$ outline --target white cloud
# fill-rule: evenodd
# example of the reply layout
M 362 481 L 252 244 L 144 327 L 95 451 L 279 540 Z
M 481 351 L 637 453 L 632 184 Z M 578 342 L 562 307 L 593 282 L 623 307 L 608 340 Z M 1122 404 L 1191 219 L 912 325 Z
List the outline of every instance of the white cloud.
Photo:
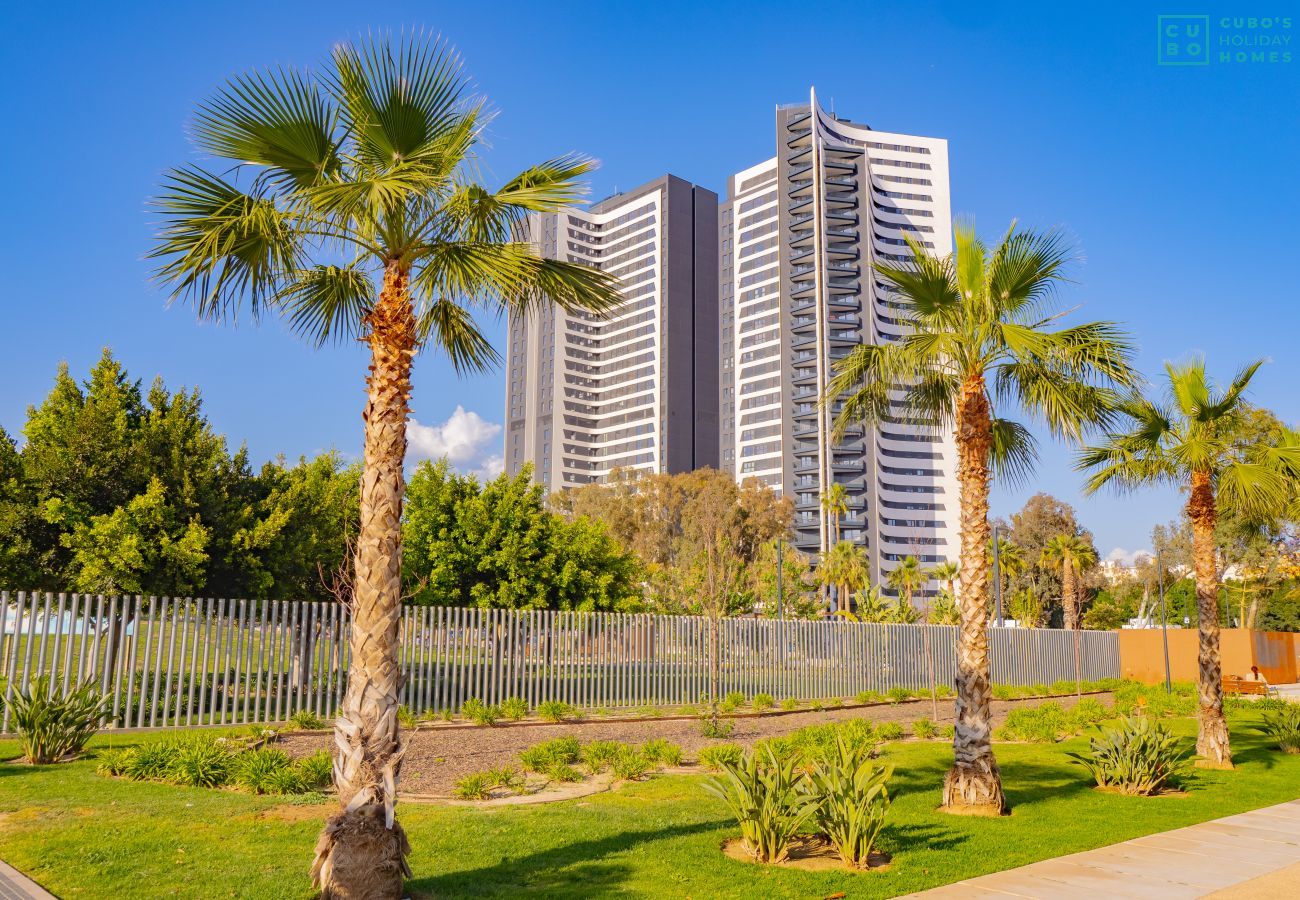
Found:
M 496 477 L 504 468 L 504 457 L 491 451 L 497 449 L 495 443 L 502 431 L 502 425 L 486 421 L 476 413 L 458 405 L 452 414 L 441 424 L 423 425 L 413 418 L 408 424 L 407 432 L 408 446 L 407 462 L 412 465 L 420 460 L 446 458 L 456 469 L 485 478 Z
M 1106 561 L 1116 563 L 1121 566 L 1128 567 L 1135 565 L 1139 558 L 1144 557 L 1153 559 L 1154 555 L 1153 551 L 1145 549 L 1141 549 L 1130 551 L 1123 549 L 1125 548 L 1116 547 L 1105 557 Z

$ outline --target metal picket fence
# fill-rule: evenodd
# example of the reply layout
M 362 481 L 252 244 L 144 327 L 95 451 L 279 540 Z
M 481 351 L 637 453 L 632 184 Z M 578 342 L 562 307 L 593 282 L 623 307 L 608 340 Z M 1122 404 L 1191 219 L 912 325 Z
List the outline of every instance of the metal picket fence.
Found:
M 533 706 L 552 699 L 587 708 L 685 705 L 709 695 L 716 672 L 719 691 L 807 700 L 854 696 L 858 692 L 929 686 L 931 665 L 937 684 L 952 684 L 955 667 L 955 626 L 861 624 L 844 621 L 725 619 L 715 629 L 707 619 L 684 616 L 409 607 L 403 611 L 400 645 L 404 703 L 416 712 L 456 710 L 472 697 L 491 703 L 518 696 Z M 110 697 L 111 723 L 120 728 L 221 725 L 284 721 L 303 709 L 327 718 L 336 713 L 346 684 L 349 659 L 347 609 L 334 603 L 2 592 L 0 596 L 0 675 L 6 700 L 37 677 L 47 676 L 64 690 L 89 681 Z M 1059 630 L 991 629 L 990 646 L 994 681 L 1016 685 L 1075 679 L 1077 645 L 1079 672 L 1085 681 L 1119 676 L 1118 636 L 1112 632 L 1067 633 Z M 5 702 L 0 731 L 9 730 L 9 702 Z

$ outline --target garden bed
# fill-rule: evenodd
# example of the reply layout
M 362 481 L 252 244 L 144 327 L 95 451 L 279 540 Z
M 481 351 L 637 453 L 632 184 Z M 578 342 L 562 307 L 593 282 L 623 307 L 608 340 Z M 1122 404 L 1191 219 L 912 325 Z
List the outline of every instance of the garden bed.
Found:
M 658 737 L 680 746 L 688 759 L 693 759 L 701 748 L 720 742 L 702 737 L 698 718 L 675 717 L 628 720 L 583 720 L 554 724 L 432 725 L 405 732 L 408 743 L 400 785 L 404 794 L 449 797 L 457 781 L 468 774 L 516 763 L 520 752 L 538 743 L 571 734 L 580 741 L 609 740 L 638 744 Z M 785 735 L 810 725 L 864 719 L 877 723 L 893 722 L 906 727 L 920 718 L 933 718 L 930 699 L 811 710 L 788 711 L 731 718 L 735 729 L 725 740 L 747 746 L 765 738 Z M 298 759 L 332 747 L 332 732 L 286 732 L 276 745 Z M 1041 697 L 991 701 L 994 726 L 1002 725 L 1011 709 L 1035 706 L 1050 698 L 1068 710 L 1078 699 L 1074 695 L 1049 698 Z M 950 724 L 953 719 L 953 699 L 939 699 L 937 725 Z M 1087 694 L 1109 705 L 1113 701 L 1109 692 Z

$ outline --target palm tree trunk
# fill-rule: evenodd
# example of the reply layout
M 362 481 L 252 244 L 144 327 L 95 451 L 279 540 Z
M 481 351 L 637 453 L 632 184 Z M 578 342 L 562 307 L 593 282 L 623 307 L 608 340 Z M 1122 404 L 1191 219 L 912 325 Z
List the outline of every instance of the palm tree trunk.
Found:
M 403 878 L 411 873 L 405 859 L 411 850 L 404 832 L 393 816 L 403 747 L 398 728 L 400 673 L 397 656 L 401 595 L 401 515 L 404 486 L 403 467 L 409 406 L 411 361 L 416 345 L 415 320 L 408 292 L 408 272 L 395 262 L 388 263 L 379 301 L 366 318 L 371 358 L 364 423 L 364 462 L 360 498 L 360 525 L 356 553 L 349 681 L 335 729 L 334 781 L 342 808 L 327 820 L 318 843 L 311 875 L 324 900 L 393 900 L 402 896 Z
M 1062 560 L 1062 585 L 1064 621 L 1064 627 L 1068 630 L 1077 630 L 1079 626 L 1079 612 L 1076 594 L 1077 590 L 1073 565 L 1070 559 L 1067 557 Z
M 1197 599 L 1199 642 L 1199 707 L 1197 753 L 1201 758 L 1197 764 L 1213 768 L 1232 768 L 1229 735 L 1223 711 L 1220 647 L 1220 630 L 1218 618 L 1218 584 L 1215 535 L 1217 516 L 1216 502 L 1209 472 L 1193 472 L 1187 510 L 1193 532 L 1194 568 Z
M 988 651 L 987 612 L 989 589 L 989 565 L 986 553 L 990 538 L 988 519 L 989 476 L 988 457 L 992 439 L 991 417 L 982 376 L 967 378 L 958 402 L 955 437 L 958 455 L 962 594 L 958 604 L 960 617 L 957 653 L 954 764 L 944 780 L 942 808 L 956 814 L 997 815 L 1007 810 L 998 766 L 991 748 L 991 671 Z

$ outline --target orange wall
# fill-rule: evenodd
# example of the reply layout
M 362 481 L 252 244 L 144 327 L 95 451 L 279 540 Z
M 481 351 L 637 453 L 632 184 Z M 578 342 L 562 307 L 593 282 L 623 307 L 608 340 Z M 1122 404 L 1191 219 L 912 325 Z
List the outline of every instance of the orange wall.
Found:
M 1298 681 L 1297 670 L 1300 665 L 1300 642 L 1294 633 L 1258 632 L 1239 629 L 1223 629 L 1221 633 L 1221 654 L 1223 675 L 1246 675 L 1255 664 L 1272 684 L 1294 683 Z M 1157 629 L 1119 630 L 1120 661 L 1121 677 L 1148 683 L 1158 683 L 1164 681 L 1164 655 L 1161 630 Z M 1170 668 L 1173 680 L 1195 681 L 1197 677 L 1198 631 L 1193 629 L 1169 629 L 1168 634 Z

